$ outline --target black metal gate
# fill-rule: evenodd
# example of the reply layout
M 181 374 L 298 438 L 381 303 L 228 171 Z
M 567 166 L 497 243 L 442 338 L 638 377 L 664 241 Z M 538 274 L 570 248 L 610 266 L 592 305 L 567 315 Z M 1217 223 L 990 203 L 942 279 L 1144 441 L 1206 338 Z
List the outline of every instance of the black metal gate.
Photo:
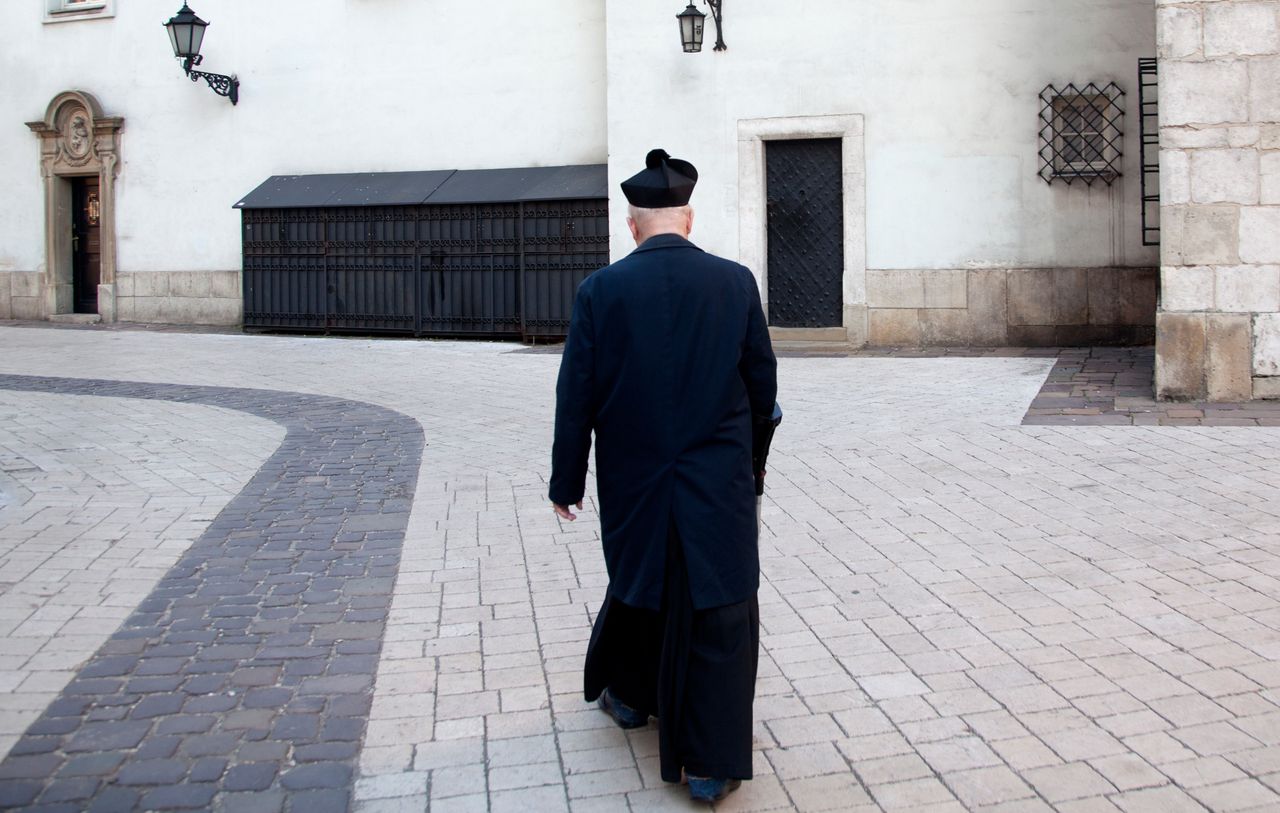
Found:
M 252 197 L 242 201 L 244 326 L 249 330 L 539 339 L 566 336 L 576 288 L 587 275 L 610 262 L 606 198 L 373 206 L 325 206 L 254 209 Z M 299 178 L 279 177 L 271 194 L 298 194 Z M 309 180 L 308 190 L 320 185 Z
M 844 267 L 841 140 L 837 138 L 766 142 L 767 224 L 768 248 L 767 260 L 768 308 L 770 325 L 782 327 L 835 327 L 843 323 L 842 276 Z

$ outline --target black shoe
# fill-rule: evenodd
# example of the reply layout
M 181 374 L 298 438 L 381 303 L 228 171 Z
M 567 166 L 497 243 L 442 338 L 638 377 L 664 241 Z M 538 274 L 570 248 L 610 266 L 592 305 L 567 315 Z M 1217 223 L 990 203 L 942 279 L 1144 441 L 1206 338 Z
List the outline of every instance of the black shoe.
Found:
M 690 795 L 692 801 L 715 802 L 722 800 L 741 786 L 741 780 L 735 779 L 721 779 L 687 776 Z
M 648 722 L 648 715 L 621 702 L 608 691 L 607 687 L 599 697 L 597 702 L 598 706 L 608 714 L 618 726 L 624 729 L 634 729 L 646 726 Z

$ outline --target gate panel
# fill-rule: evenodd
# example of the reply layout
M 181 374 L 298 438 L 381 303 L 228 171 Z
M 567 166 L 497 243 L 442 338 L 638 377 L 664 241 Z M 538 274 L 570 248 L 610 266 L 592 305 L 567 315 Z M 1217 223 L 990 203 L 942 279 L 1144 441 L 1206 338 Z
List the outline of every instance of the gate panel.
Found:
M 253 255 L 245 257 L 243 266 L 244 326 L 250 328 L 316 331 L 326 328 L 327 283 L 323 256 L 267 256 Z
M 414 278 L 415 259 L 413 255 L 348 256 L 334 255 L 327 257 L 329 302 L 327 326 L 332 329 L 345 331 L 412 333 L 415 327 Z
M 523 214 L 522 245 L 524 253 L 522 317 L 524 338 L 559 338 L 567 335 L 577 286 L 591 273 L 609 263 L 608 243 L 609 239 L 607 200 L 580 200 L 525 203 Z
M 843 219 L 841 139 L 766 141 L 767 223 L 768 246 L 767 261 L 768 308 L 769 322 L 772 326 L 808 328 L 841 326 L 843 322 Z
M 420 286 L 421 331 L 429 335 L 498 336 L 520 336 L 519 312 L 517 295 L 519 264 L 519 255 L 444 255 L 423 258 Z
M 325 252 L 325 213 L 322 209 L 301 209 L 283 210 L 282 237 L 281 254 L 302 254 L 319 255 Z
M 244 256 L 279 255 L 284 253 L 284 210 L 247 210 L 242 212 L 242 246 Z
M 428 254 L 473 254 L 477 251 L 475 206 L 422 206 L 419 211 L 417 227 L 418 251 Z

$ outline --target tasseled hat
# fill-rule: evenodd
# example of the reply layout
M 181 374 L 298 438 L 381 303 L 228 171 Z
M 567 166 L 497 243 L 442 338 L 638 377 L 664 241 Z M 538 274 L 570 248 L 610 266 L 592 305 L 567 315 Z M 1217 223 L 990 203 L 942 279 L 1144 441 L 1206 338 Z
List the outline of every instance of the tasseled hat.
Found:
M 646 169 L 621 183 L 621 188 L 628 202 L 635 206 L 643 208 L 663 208 L 684 206 L 688 204 L 698 177 L 697 169 L 690 162 L 671 158 L 663 149 L 653 149 L 646 155 Z

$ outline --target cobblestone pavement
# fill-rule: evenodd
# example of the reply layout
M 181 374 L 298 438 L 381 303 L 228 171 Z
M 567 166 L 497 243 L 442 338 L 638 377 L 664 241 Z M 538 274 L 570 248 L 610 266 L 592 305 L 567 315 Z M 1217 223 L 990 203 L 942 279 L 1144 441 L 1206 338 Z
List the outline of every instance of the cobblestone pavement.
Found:
M 1154 425 L 1179 426 L 1280 426 L 1280 401 L 1258 401 L 1239 403 L 1193 402 L 1157 402 L 1154 397 L 1154 351 L 1152 347 L 1066 349 L 1061 351 L 1057 362 L 1024 419 L 1026 425 Z
M 0 764 L 0 804 L 47 810 L 143 810 L 217 807 L 228 812 L 283 808 L 286 797 L 295 808 L 318 812 L 348 809 L 349 793 L 420 458 L 422 433 L 416 421 L 385 409 L 340 399 L 257 390 L 0 375 L 0 389 L 196 402 L 245 411 L 280 422 L 288 432 L 275 451 L 48 706 Z
M 1048 357 L 977 358 L 786 358 L 780 363 L 785 420 L 776 442 L 764 512 L 761 676 L 756 699 L 756 779 L 717 807 L 726 810 L 1271 810 L 1280 801 L 1280 431 L 1263 427 L 1021 426 L 1055 361 Z M 222 387 L 257 387 L 366 401 L 418 419 L 427 438 L 368 708 L 350 799 L 357 810 L 692 810 L 681 791 L 658 781 L 654 727 L 624 734 L 580 699 L 580 660 L 605 581 L 592 505 L 576 523 L 560 525 L 544 499 L 556 356 L 501 345 L 0 328 L 0 372 Z M 285 772 L 316 742 L 310 730 L 280 732 Z M 51 425 L 94 398 L 59 396 L 61 406 L 43 407 Z M 307 807 L 287 794 L 261 797 L 267 809 Z M 226 769 L 257 763 L 232 751 Z M 208 785 L 188 772 L 179 790 Z
M 239 491 L 284 436 L 278 425 L 237 412 L 210 407 L 128 399 L 20 393 L 0 389 L 0 654 L 0 760 L 71 678 L 74 670 L 106 641 L 230 498 Z

